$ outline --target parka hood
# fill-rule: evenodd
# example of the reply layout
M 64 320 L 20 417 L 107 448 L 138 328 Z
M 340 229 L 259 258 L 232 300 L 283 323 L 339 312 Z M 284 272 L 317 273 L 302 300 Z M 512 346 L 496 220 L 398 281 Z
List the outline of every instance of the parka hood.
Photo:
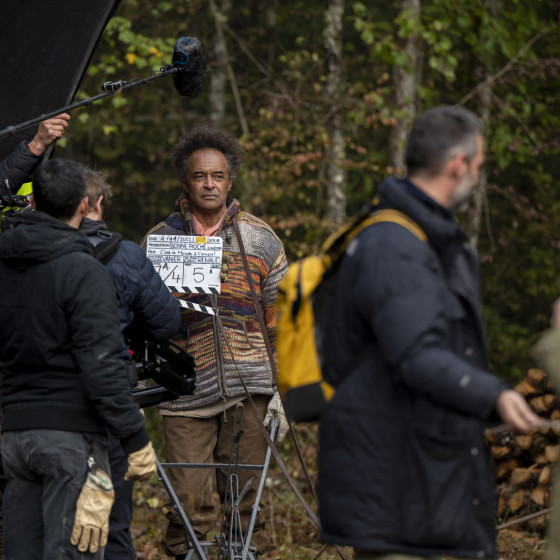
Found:
M 404 213 L 412 219 L 425 231 L 431 244 L 443 253 L 449 244 L 457 243 L 458 238 L 462 244 L 468 242 L 468 238 L 459 225 L 450 211 L 442 207 L 421 191 L 407 178 L 388 177 L 381 184 L 379 188 L 380 206 L 394 208 Z

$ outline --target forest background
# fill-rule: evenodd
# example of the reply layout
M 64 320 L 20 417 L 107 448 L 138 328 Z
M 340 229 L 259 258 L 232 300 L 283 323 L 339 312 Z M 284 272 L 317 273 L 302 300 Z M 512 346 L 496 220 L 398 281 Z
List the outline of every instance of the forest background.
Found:
M 57 143 L 56 153 L 107 172 L 116 196 L 106 217 L 109 227 L 138 242 L 148 229 L 168 215 L 181 188 L 171 165 L 170 151 L 182 134 L 197 125 L 221 126 L 239 137 L 246 151 L 246 168 L 234 181 L 232 192 L 245 209 L 268 221 L 284 242 L 290 262 L 309 253 L 333 230 L 372 198 L 385 175 L 403 173 L 404 137 L 416 113 L 436 104 L 459 104 L 472 110 L 483 119 L 487 132 L 487 159 L 482 179 L 465 212 L 457 216 L 481 255 L 482 294 L 492 370 L 514 384 L 533 366 L 529 350 L 537 334 L 549 325 L 551 304 L 560 293 L 560 202 L 556 180 L 560 175 L 560 54 L 559 1 L 552 0 L 399 0 L 392 2 L 337 0 L 246 0 L 242 3 L 226 0 L 122 0 L 95 52 L 76 99 L 97 95 L 103 82 L 147 77 L 169 63 L 178 37 L 197 36 L 204 43 L 209 72 L 204 90 L 196 99 L 180 97 L 167 77 L 74 112 L 66 136 Z
M 171 165 L 170 151 L 181 135 L 195 126 L 205 124 L 223 127 L 239 137 L 246 151 L 246 168 L 235 180 L 232 192 L 246 210 L 267 220 L 282 238 L 291 261 L 312 252 L 329 232 L 371 199 L 384 176 L 402 172 L 404 139 L 412 118 L 421 110 L 437 104 L 461 104 L 480 115 L 487 128 L 487 161 L 480 185 L 466 212 L 457 216 L 481 254 L 482 297 L 487 325 L 492 370 L 514 383 L 532 366 L 529 350 L 536 334 L 548 325 L 552 301 L 560 294 L 560 198 L 556 189 L 560 170 L 560 52 L 559 1 L 547 0 L 403 0 L 388 2 L 246 0 L 243 4 L 225 0 L 123 0 L 100 40 L 76 99 L 96 95 L 105 81 L 146 77 L 170 62 L 175 42 L 184 34 L 202 39 L 209 67 L 204 91 L 195 99 L 178 95 L 169 76 L 74 112 L 67 134 L 57 145 L 56 156 L 70 157 L 106 172 L 116 194 L 107 218 L 110 227 L 135 240 L 172 211 L 180 186 Z

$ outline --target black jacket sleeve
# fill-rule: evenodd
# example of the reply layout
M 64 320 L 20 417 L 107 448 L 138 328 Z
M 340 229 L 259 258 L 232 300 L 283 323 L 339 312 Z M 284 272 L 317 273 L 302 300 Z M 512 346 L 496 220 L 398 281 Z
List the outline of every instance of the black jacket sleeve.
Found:
M 23 183 L 27 181 L 35 168 L 41 160 L 41 156 L 35 155 L 28 147 L 26 142 L 22 141 L 12 152 L 9 156 L 0 163 L 0 195 L 6 195 L 10 194 L 15 195 Z M 6 183 L 7 180 L 9 184 L 9 192 Z
M 73 351 L 79 369 L 80 383 L 86 397 L 93 405 L 98 415 L 115 437 L 120 440 L 127 453 L 135 451 L 147 444 L 149 440 L 144 428 L 144 419 L 132 397 L 124 363 L 120 357 L 121 347 L 121 336 L 114 288 L 109 275 L 102 264 L 90 258 L 83 258 L 81 269 L 66 279 L 68 289 L 65 307 L 69 317 L 72 335 Z
M 455 295 L 450 290 L 428 246 L 400 227 L 392 224 L 375 226 L 389 231 L 382 244 L 362 247 L 362 257 L 357 262 L 355 292 L 360 295 L 363 318 L 369 323 L 384 357 L 395 372 L 411 390 L 442 406 L 470 416 L 487 419 L 493 411 L 496 398 L 508 385 L 488 372 L 483 350 L 476 343 L 476 319 L 468 314 Z

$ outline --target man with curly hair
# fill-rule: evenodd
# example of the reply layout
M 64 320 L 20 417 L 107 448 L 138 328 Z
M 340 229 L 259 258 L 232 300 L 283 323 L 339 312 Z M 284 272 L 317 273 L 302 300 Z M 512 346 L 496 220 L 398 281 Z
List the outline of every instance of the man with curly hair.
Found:
M 222 278 L 220 295 L 195 294 L 183 296 L 193 302 L 219 308 L 218 317 L 188 310 L 182 313 L 182 333 L 174 340 L 194 356 L 197 369 L 197 387 L 194 394 L 161 405 L 168 463 L 229 463 L 237 404 L 246 402 L 250 394 L 260 414 L 259 420 L 246 406 L 243 418 L 243 435 L 240 440 L 238 460 L 240 464 L 263 464 L 267 446 L 258 423 L 268 424 L 274 415 L 280 418 L 278 440 L 282 439 L 288 427 L 277 392 L 267 346 L 274 354 L 275 340 L 275 300 L 278 283 L 288 269 L 283 245 L 272 229 L 260 219 L 241 210 L 239 202 L 230 196 L 233 180 L 243 164 L 243 149 L 234 136 L 222 130 L 203 127 L 191 131 L 178 142 L 173 151 L 174 166 L 183 189 L 177 200 L 175 211 L 163 222 L 154 227 L 148 234 L 218 236 L 223 238 L 224 262 L 228 262 L 227 278 Z M 197 536 L 203 539 L 216 527 L 220 510 L 215 494 L 223 505 L 226 491 L 226 470 L 203 469 L 170 469 L 169 478 Z M 188 551 L 185 532 L 176 513 L 170 512 L 164 547 L 168 555 L 183 558 Z M 256 482 L 240 502 L 239 509 L 243 531 L 248 527 L 256 491 Z M 262 511 L 255 524 L 252 542 L 260 555 L 269 544 Z M 239 470 L 240 491 L 252 476 L 259 477 L 259 471 Z M 261 328 L 254 300 L 258 302 L 265 329 Z M 242 251 L 246 254 L 250 277 L 243 262 Z

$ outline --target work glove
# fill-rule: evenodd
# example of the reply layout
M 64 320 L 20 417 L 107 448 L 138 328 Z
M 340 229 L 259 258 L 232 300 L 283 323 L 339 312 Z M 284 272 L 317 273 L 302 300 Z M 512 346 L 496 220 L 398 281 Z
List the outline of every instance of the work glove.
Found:
M 156 456 L 151 442 L 149 442 L 144 447 L 137 451 L 129 454 L 127 458 L 129 467 L 124 477 L 125 480 L 131 480 L 142 481 L 149 480 L 156 471 Z
M 222 258 L 222 263 L 220 273 L 220 278 L 222 283 L 226 281 L 229 268 L 229 265 L 233 263 L 234 260 L 232 256 L 223 253 Z
M 278 418 L 277 441 L 282 442 L 289 429 L 288 419 L 285 414 L 279 393 L 276 390 L 268 404 L 266 414 L 263 422 L 265 426 L 269 426 L 272 419 L 274 418 Z
M 77 501 L 75 518 L 71 536 L 71 544 L 78 547 L 79 552 L 88 551 L 94 553 L 101 547 L 107 545 L 109 518 L 115 496 L 111 479 L 103 470 L 93 467 L 88 474 Z

